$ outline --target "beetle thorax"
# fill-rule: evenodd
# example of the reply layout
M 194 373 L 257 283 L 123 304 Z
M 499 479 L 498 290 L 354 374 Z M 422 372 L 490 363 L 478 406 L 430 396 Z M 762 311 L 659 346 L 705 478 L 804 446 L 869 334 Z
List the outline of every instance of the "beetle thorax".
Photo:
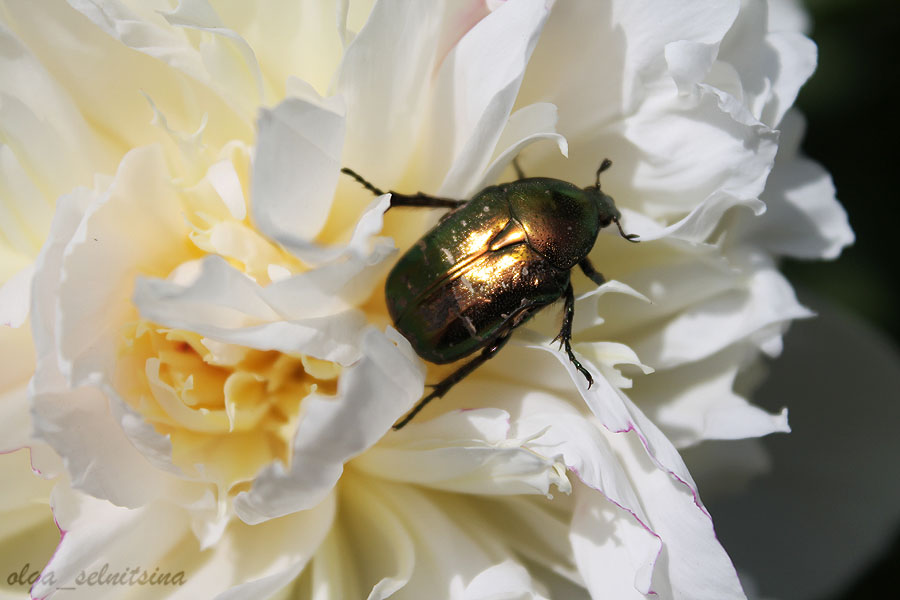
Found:
M 593 246 L 600 228 L 598 205 L 593 200 L 590 193 L 564 181 L 546 178 L 532 178 L 508 184 L 507 193 L 510 205 L 511 216 L 520 223 L 526 234 L 528 244 L 558 269 L 570 269 L 587 256 Z

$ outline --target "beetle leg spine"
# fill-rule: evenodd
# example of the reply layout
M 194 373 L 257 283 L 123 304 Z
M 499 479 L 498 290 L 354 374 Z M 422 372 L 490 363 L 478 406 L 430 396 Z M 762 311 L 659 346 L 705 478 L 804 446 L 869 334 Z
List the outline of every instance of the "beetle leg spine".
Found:
M 363 187 L 377 196 L 382 196 L 385 192 L 376 187 L 365 179 L 360 175 L 351 169 L 345 167 L 341 168 L 341 172 L 350 176 L 363 186 Z
M 593 379 L 589 372 L 582 366 L 575 356 L 571 346 L 572 328 L 574 317 L 574 291 L 570 280 L 567 286 L 565 293 L 565 309 L 563 323 L 560 332 L 554 340 L 561 340 L 560 349 L 564 349 L 570 361 L 574 366 L 585 378 L 588 384 L 589 389 L 593 383 Z

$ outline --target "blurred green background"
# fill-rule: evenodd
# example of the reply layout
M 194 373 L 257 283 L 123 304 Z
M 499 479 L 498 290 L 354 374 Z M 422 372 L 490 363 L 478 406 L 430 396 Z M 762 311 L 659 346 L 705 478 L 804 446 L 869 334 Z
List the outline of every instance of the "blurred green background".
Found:
M 840 200 L 847 210 L 858 241 L 834 263 L 812 263 L 789 261 L 784 268 L 792 281 L 834 301 L 889 334 L 895 342 L 900 341 L 900 298 L 897 282 L 897 262 L 900 257 L 895 245 L 900 235 L 900 193 L 900 129 L 897 109 L 900 82 L 900 0 L 805 0 L 812 17 L 812 36 L 819 48 L 819 66 L 813 77 L 801 91 L 797 103 L 809 121 L 803 150 L 832 172 Z
M 819 65 L 816 73 L 801 92 L 797 103 L 809 121 L 803 150 L 831 171 L 840 198 L 847 211 L 858 241 L 834 263 L 788 261 L 783 268 L 793 283 L 824 297 L 860 317 L 892 338 L 895 346 L 900 345 L 900 288 L 897 284 L 900 232 L 900 117 L 897 112 L 900 76 L 900 0 L 805 0 L 812 17 L 811 36 L 819 47 Z M 864 571 L 850 587 L 821 600 L 853 600 L 891 596 L 900 567 L 900 533 L 894 531 L 892 543 L 879 560 Z

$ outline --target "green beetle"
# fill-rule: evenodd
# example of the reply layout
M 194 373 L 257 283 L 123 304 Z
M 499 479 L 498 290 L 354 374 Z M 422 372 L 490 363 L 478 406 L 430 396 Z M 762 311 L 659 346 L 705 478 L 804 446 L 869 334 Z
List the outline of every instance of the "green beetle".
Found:
M 623 238 L 633 242 L 636 235 L 625 235 L 620 223 L 621 216 L 612 198 L 600 190 L 600 174 L 613 164 L 606 158 L 597 170 L 595 184 L 583 189 L 565 181 L 549 178 L 526 178 L 514 161 L 519 180 L 485 188 L 469 201 L 433 197 L 424 194 L 408 195 L 391 192 L 391 206 L 441 207 L 454 209 L 400 258 L 388 276 L 385 287 L 388 310 L 397 328 L 423 359 L 440 365 L 455 362 L 480 350 L 480 354 L 438 383 L 394 428 L 401 429 L 432 399 L 443 396 L 448 390 L 499 351 L 515 329 L 542 308 L 562 298 L 565 302 L 563 325 L 557 337 L 574 366 L 586 377 L 589 387 L 593 381 L 588 371 L 580 364 L 571 349 L 571 331 L 574 314 L 574 295 L 569 273 L 576 265 L 599 286 L 605 281 L 587 258 L 601 229 L 615 222 Z M 384 194 L 351 169 L 341 169 L 376 195 Z

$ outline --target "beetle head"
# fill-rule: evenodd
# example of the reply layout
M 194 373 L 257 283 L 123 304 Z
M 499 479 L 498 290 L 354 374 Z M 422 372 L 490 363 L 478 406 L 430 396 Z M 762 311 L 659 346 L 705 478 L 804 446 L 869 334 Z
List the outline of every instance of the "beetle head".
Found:
M 612 197 L 601 191 L 600 182 L 600 175 L 612 166 L 612 161 L 606 157 L 601 163 L 596 173 L 595 185 L 583 189 L 597 206 L 600 226 L 602 228 L 608 227 L 611 223 L 615 223 L 622 237 L 631 242 L 636 242 L 637 234 L 625 234 L 620 223 L 621 217 L 620 211 L 618 210 Z

